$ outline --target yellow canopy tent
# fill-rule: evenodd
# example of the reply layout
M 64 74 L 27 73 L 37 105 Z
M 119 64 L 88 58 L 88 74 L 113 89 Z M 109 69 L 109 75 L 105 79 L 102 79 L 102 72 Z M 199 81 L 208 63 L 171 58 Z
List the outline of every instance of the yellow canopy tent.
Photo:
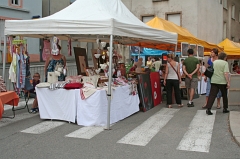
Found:
M 228 59 L 236 59 L 240 58 L 240 43 L 237 43 L 232 41 L 227 38 L 226 39 L 219 43 L 218 46 L 222 47 L 224 49 L 223 51 L 228 55 Z M 204 52 L 204 55 L 208 55 L 211 53 L 209 52 Z
M 169 21 L 162 19 L 158 17 L 156 17 L 154 18 L 148 22 L 146 24 L 151 27 L 156 29 L 163 30 L 176 33 L 178 34 L 178 51 L 180 51 L 181 46 L 181 42 L 185 42 L 191 44 L 195 44 L 200 45 L 204 47 L 204 51 L 209 51 L 213 48 L 217 48 L 220 50 L 222 50 L 222 48 L 214 44 L 198 39 L 193 35 L 186 29 L 175 24 Z

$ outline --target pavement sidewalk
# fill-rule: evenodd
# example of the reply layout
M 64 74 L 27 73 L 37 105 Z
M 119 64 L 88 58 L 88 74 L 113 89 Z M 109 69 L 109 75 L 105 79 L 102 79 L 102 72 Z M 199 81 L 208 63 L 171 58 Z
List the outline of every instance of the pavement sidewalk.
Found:
M 240 110 L 238 106 L 230 106 L 229 111 L 230 109 L 229 118 L 229 122 L 230 132 L 231 132 L 234 139 L 239 146 L 240 146 Z M 20 100 L 18 106 L 19 107 L 24 107 L 26 103 L 25 102 L 24 98 L 20 98 Z M 194 99 L 198 104 L 202 103 L 202 105 L 203 105 L 205 101 L 200 98 L 196 99 Z M 29 99 L 28 103 L 30 110 L 34 99 Z M 9 105 L 5 105 L 4 108 L 5 110 L 9 110 L 13 107 Z
M 229 122 L 230 130 L 234 139 L 239 146 L 240 146 L 240 111 L 230 111 L 229 118 Z

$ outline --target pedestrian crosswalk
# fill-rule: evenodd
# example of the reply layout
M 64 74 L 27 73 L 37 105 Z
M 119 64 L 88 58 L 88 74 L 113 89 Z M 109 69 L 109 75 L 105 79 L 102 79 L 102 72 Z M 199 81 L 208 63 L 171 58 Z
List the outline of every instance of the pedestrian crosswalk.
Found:
M 139 146 L 147 146 L 159 132 L 163 131 L 166 125 L 170 124 L 170 122 L 181 109 L 176 109 L 162 108 L 157 112 L 149 117 L 148 119 L 137 125 L 127 133 L 122 135 L 117 141 L 116 139 L 116 144 L 128 145 Z M 215 121 L 216 111 L 212 111 L 214 114 L 211 116 L 207 116 L 204 110 L 197 110 L 195 115 L 190 123 L 188 128 L 186 131 L 184 136 L 178 136 L 182 139 L 179 140 L 180 142 L 176 147 L 177 150 L 186 151 L 192 151 L 209 153 L 214 123 Z M 62 121 L 56 121 L 44 120 L 39 123 L 35 125 L 26 128 L 19 131 L 20 133 L 24 133 L 38 135 L 43 134 L 51 130 L 56 129 L 66 124 L 70 123 Z M 85 127 L 79 126 L 77 130 L 64 135 L 61 137 L 70 138 L 75 138 L 79 140 L 84 139 L 90 140 L 100 134 L 104 133 L 104 127 L 99 127 L 95 126 L 89 127 Z M 4 118 L 0 120 L 0 127 L 6 126 L 14 122 L 31 118 L 39 114 L 22 113 L 17 115 L 15 119 L 4 119 Z M 122 122 L 121 122 L 114 124 L 116 125 Z

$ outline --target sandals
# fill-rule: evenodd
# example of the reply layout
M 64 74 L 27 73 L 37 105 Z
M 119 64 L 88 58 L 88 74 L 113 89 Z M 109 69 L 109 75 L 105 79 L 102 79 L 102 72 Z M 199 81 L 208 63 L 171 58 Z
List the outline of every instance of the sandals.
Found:
M 168 108 L 172 108 L 172 106 L 170 105 L 168 105 Z
M 204 109 L 206 109 L 207 108 L 205 104 L 204 106 L 201 107 Z
M 179 105 L 177 106 L 179 107 L 183 107 L 185 105 L 181 104 Z
M 221 109 L 221 106 L 219 105 L 215 108 L 220 109 Z

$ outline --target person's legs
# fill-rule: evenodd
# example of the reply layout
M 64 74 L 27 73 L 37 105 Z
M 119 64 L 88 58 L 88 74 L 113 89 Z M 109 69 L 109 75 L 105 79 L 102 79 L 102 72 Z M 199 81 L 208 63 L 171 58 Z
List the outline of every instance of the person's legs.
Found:
M 174 80 L 173 83 L 174 90 L 176 102 L 178 105 L 179 106 L 181 106 L 182 102 L 181 101 L 181 95 L 179 85 L 179 80 Z
M 211 84 L 211 87 L 209 96 L 208 101 L 206 107 L 207 108 L 206 112 L 208 115 L 212 115 L 211 111 L 210 111 L 215 100 L 217 94 L 219 90 L 218 85 L 216 84 Z
M 167 99 L 167 104 L 170 109 L 172 102 L 172 80 L 168 79 L 166 81 L 166 85 Z
M 221 107 L 220 102 L 222 95 L 221 91 L 219 90 L 218 94 L 217 95 L 217 109 L 220 109 Z
M 191 85 L 189 95 L 189 101 L 188 105 L 189 107 L 193 107 L 194 105 L 192 101 L 193 101 L 194 93 L 195 95 L 195 90 L 198 86 L 198 78 L 195 78 L 191 79 Z
M 38 108 L 37 98 L 36 96 L 33 102 L 32 107 L 33 108 Z
M 206 108 L 207 103 L 210 92 L 211 86 L 210 80 L 211 79 L 207 78 L 207 82 L 206 93 L 206 101 L 205 105 L 201 108 Z
M 226 89 L 227 85 L 220 85 L 219 87 L 221 91 L 223 100 L 223 106 L 224 110 L 223 108 L 223 113 L 227 113 L 230 112 L 226 109 L 228 109 L 228 102 L 227 91 L 227 87 Z

